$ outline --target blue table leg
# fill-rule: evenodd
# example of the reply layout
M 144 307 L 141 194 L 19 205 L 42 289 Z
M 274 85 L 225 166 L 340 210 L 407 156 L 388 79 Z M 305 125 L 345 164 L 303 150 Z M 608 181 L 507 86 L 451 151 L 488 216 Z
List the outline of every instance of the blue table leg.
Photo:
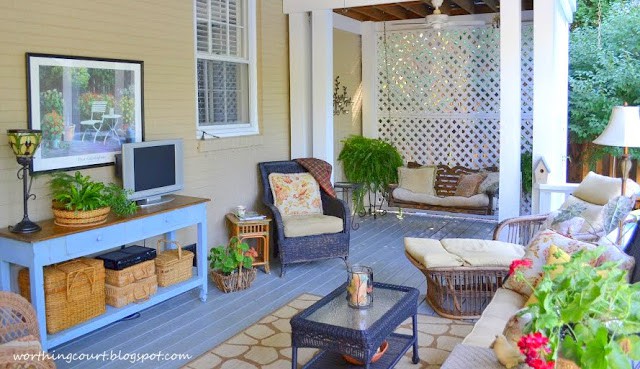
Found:
M 418 345 L 417 324 L 417 314 L 412 315 L 413 335 L 414 340 L 413 347 L 413 352 L 412 361 L 415 365 L 416 364 L 420 361 L 418 351 Z

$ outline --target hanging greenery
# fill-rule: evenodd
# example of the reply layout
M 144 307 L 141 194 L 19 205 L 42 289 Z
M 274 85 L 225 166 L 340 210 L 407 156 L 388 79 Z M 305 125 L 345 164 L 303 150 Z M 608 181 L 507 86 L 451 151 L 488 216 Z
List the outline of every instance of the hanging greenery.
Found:
M 342 161 L 344 173 L 346 177 L 350 182 L 363 184 L 362 188 L 354 193 L 354 205 L 358 213 L 364 211 L 364 197 L 368 190 L 374 193 L 384 193 L 389 183 L 397 183 L 397 168 L 403 165 L 403 160 L 399 152 L 390 144 L 380 140 L 367 138 L 360 136 L 351 136 L 343 140 L 344 146 L 339 155 L 338 160 Z

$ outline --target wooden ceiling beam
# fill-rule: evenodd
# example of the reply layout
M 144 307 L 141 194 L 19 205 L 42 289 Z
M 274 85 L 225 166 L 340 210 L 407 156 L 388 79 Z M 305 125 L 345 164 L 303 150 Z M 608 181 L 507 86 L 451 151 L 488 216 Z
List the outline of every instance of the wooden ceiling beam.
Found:
M 522 9 L 525 10 L 533 10 L 534 5 L 534 1 L 532 0 L 523 0 L 522 3 Z
M 474 1 L 472 0 L 450 0 L 458 6 L 463 9 L 468 13 L 470 14 L 474 14 L 476 13 Z
M 350 8 L 350 11 L 354 11 L 368 16 L 371 20 L 376 21 L 400 20 L 401 18 L 396 17 L 389 13 L 383 11 L 374 6 L 370 6 L 366 7 L 358 7 Z
M 336 9 L 335 8 L 334 13 L 354 19 L 358 21 L 367 21 L 371 20 L 369 17 L 363 14 L 352 11 L 348 8 L 344 8 L 346 9 Z
M 398 3 L 398 6 L 399 5 L 413 13 L 420 16 L 420 17 L 424 17 L 432 12 L 428 9 L 430 9 L 427 4 L 421 2 L 417 2 L 415 3 Z
M 390 14 L 401 19 L 413 19 L 414 17 L 413 13 L 408 11 L 404 7 L 400 6 L 397 4 L 389 4 L 385 5 L 378 5 L 377 8 L 380 9 L 386 13 Z
M 490 8 L 495 12 L 499 12 L 499 9 L 498 0 L 484 0 L 483 2 Z

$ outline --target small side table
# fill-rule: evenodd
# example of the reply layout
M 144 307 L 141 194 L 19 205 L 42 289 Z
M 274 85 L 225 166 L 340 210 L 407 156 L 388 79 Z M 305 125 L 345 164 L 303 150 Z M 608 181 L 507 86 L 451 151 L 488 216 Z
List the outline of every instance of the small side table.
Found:
M 360 183 L 344 182 L 335 182 L 334 187 L 336 191 L 340 191 L 342 198 L 351 208 L 351 226 L 353 230 L 357 230 L 359 228 L 360 224 L 355 221 L 355 217 L 356 213 L 353 193 L 364 185 Z
M 254 259 L 253 266 L 264 266 L 265 273 L 270 273 L 269 258 L 270 253 L 269 240 L 270 231 L 269 226 L 271 219 L 268 217 L 264 219 L 256 220 L 240 220 L 234 213 L 227 213 L 226 217 L 228 224 L 230 237 L 236 236 L 241 242 L 245 239 L 257 239 L 257 247 L 258 257 Z

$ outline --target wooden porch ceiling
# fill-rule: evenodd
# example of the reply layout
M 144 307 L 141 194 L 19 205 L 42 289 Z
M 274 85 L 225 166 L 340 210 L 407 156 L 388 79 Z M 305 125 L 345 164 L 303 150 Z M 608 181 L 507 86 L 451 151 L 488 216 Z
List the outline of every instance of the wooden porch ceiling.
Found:
M 429 0 L 398 3 L 392 3 L 377 5 L 336 9 L 335 8 L 334 12 L 359 21 L 391 21 L 424 18 L 427 15 L 432 14 L 434 9 Z M 445 0 L 441 8 L 442 13 L 454 16 L 459 15 L 491 13 L 499 12 L 500 0 Z M 522 0 L 522 6 L 523 10 L 533 10 L 533 0 Z

